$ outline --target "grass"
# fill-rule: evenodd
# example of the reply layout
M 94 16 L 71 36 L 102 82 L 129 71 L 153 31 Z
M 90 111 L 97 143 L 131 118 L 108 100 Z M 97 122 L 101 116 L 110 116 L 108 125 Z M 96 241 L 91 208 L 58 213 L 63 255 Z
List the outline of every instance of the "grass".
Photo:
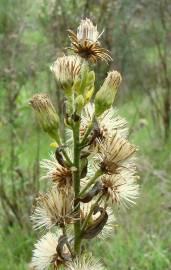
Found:
M 171 205 L 169 197 L 168 175 L 171 171 L 169 164 L 170 164 L 170 158 L 171 140 L 164 147 L 156 136 L 152 121 L 148 112 L 148 108 L 149 104 L 139 98 L 130 101 L 120 108 L 121 115 L 125 116 L 128 120 L 133 132 L 130 139 L 139 146 L 140 152 L 138 161 L 141 178 L 140 180 L 141 188 L 141 194 L 136 206 L 126 211 L 120 210 L 116 215 L 118 226 L 110 239 L 103 241 L 93 241 L 93 245 L 90 244 L 93 253 L 102 260 L 107 270 L 167 270 L 171 269 L 171 249 L 170 245 L 171 241 L 170 226 L 170 207 Z M 29 233 L 21 230 L 16 224 L 6 232 L 1 228 L 0 245 L 0 252 L 1 256 L 0 265 L 0 270 L 23 270 L 28 269 L 28 264 L 30 260 L 33 243 L 37 237 L 31 232 Z M 146 124 L 141 126 L 140 114 L 145 118 Z M 46 152 L 42 150 L 43 155 Z M 30 155 L 35 154 L 30 152 Z

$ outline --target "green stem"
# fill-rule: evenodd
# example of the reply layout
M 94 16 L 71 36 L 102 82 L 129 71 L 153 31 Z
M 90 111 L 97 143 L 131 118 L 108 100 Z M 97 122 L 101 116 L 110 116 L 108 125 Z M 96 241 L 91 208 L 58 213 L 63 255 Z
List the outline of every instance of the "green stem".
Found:
M 84 188 L 81 192 L 80 194 L 80 198 L 83 194 L 84 196 L 85 191 L 94 183 L 97 178 L 103 174 L 102 170 L 100 169 L 99 169 L 92 178 Z
M 76 213 L 78 213 L 80 216 L 80 203 L 78 203 L 76 202 L 80 192 L 80 147 L 79 143 L 80 123 L 81 122 L 77 121 L 74 126 L 73 132 L 74 142 L 74 166 L 76 169 L 73 174 L 74 182 L 75 200 L 75 205 L 74 205 Z M 75 240 L 74 245 L 75 254 L 78 255 L 79 255 L 80 251 L 81 238 L 80 237 L 80 220 L 78 216 L 78 220 L 75 222 L 74 227 Z

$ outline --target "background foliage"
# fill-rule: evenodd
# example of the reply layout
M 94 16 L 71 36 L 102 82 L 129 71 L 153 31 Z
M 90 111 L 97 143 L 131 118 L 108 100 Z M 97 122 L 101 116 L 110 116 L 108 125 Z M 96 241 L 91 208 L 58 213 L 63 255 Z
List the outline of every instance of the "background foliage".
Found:
M 102 40 L 103 45 L 110 50 L 114 61 L 108 64 L 98 63 L 96 70 L 98 74 L 98 87 L 109 69 L 116 69 L 121 72 L 124 79 L 116 103 L 120 114 L 129 120 L 131 140 L 140 146 L 138 166 L 141 177 L 141 195 L 136 207 L 126 212 L 121 212 L 115 234 L 111 237 L 110 241 L 94 243 L 97 256 L 101 257 L 107 269 L 134 270 L 138 269 L 159 270 L 171 269 L 171 262 L 170 249 L 171 237 L 169 230 L 171 221 L 170 214 L 171 205 L 170 203 L 171 143 L 170 129 L 171 121 L 171 50 L 171 36 L 170 32 L 171 18 L 171 0 L 107 0 L 23 0 L 0 0 L 0 124 L 0 252 L 1 256 L 0 269 L 14 269 L 21 270 L 28 269 L 34 237 L 29 220 L 32 204 L 40 185 L 42 190 L 45 183 L 40 182 L 39 159 L 46 157 L 50 149 L 50 139 L 41 133 L 28 105 L 29 98 L 36 92 L 49 92 L 58 111 L 60 114 L 62 94 L 58 90 L 52 75 L 49 70 L 49 66 L 57 57 L 67 53 L 68 42 L 66 29 L 75 29 L 81 18 L 90 17 L 98 26 L 99 31 L 105 30 Z

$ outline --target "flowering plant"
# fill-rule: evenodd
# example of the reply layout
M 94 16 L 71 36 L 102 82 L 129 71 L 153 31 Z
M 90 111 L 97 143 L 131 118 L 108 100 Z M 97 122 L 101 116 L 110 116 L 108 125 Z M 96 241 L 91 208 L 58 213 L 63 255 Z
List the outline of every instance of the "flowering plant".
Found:
M 119 86 L 122 80 L 119 71 L 110 71 L 99 90 L 95 95 L 95 74 L 90 65 L 98 60 L 112 61 L 109 51 L 103 48 L 98 40 L 100 36 L 97 29 L 89 19 L 81 20 L 76 34 L 69 29 L 69 35 L 74 55 L 59 57 L 51 67 L 51 69 L 55 76 L 59 87 L 64 93 L 65 99 L 62 120 L 60 120 L 48 95 L 39 93 L 30 100 L 30 104 L 34 110 L 42 128 L 55 140 L 56 148 L 49 159 L 44 159 L 40 164 L 45 172 L 43 179 L 51 180 L 51 187 L 46 194 L 40 194 L 37 200 L 35 208 L 31 217 L 34 229 L 43 230 L 44 235 L 35 245 L 33 252 L 32 267 L 37 270 L 44 270 L 51 266 L 55 269 L 62 267 L 69 270 L 85 270 L 104 269 L 101 263 L 97 260 L 84 248 L 86 240 L 90 240 L 96 237 L 104 238 L 109 236 L 113 232 L 116 222 L 112 206 L 115 205 L 127 207 L 134 203 L 138 195 L 138 188 L 135 161 L 135 153 L 137 148 L 128 141 L 128 130 L 126 120 L 119 117 L 116 110 L 112 106 Z M 64 124 L 64 133 L 59 129 Z

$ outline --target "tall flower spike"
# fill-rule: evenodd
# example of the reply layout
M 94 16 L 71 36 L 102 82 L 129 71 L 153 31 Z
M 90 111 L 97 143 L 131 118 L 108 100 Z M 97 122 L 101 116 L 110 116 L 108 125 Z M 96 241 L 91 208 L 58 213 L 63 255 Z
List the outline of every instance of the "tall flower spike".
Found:
M 34 229 L 39 229 L 44 228 L 48 230 L 57 225 L 59 226 L 63 226 L 64 224 L 68 224 L 73 223 L 73 218 L 71 214 L 73 205 L 73 196 L 72 192 L 67 192 L 57 190 L 59 189 L 54 188 L 45 195 L 40 195 L 37 200 L 37 205 L 31 217 L 33 224 Z
M 58 134 L 59 128 L 58 130 L 59 124 L 59 118 L 53 105 L 48 95 L 44 93 L 39 93 L 41 94 L 35 94 L 29 102 L 30 106 L 31 105 L 35 112 L 38 120 L 40 124 L 44 131 L 48 133 L 51 137 L 57 141 L 59 140 L 59 136 Z
M 52 65 L 50 68 L 51 70 L 55 75 L 56 79 L 61 86 L 65 89 L 65 88 L 72 87 L 75 78 L 80 72 L 81 66 L 81 62 L 79 57 L 73 56 L 62 56 L 64 57 L 59 57 Z
M 56 269 L 62 264 L 63 264 L 63 260 L 58 256 L 56 249 L 58 244 L 59 234 L 59 233 L 56 234 L 48 232 L 48 233 L 41 238 L 35 245 L 35 247 L 33 251 L 32 263 L 31 264 L 34 270 L 42 270 L 49 269 L 47 268 L 51 265 L 53 265 L 55 270 Z M 68 251 L 69 250 L 66 250 L 66 254 Z
M 58 188 L 62 188 L 71 187 L 72 183 L 72 174 L 70 169 L 59 164 L 59 163 L 56 159 L 54 154 L 51 154 L 49 160 L 47 159 L 42 160 L 40 163 L 41 168 L 45 169 L 47 173 L 41 178 L 43 179 L 47 179 L 47 180 L 51 179 L 57 186 Z
M 100 36 L 97 30 L 97 26 L 94 26 L 91 20 L 87 18 L 85 20 L 81 20 L 81 22 L 77 30 L 77 34 L 75 34 L 72 30 L 68 30 L 69 33 L 69 37 L 71 41 L 72 47 L 75 53 L 79 55 L 81 57 L 91 62 L 92 63 L 96 63 L 98 59 L 107 61 L 111 61 L 112 59 L 109 53 L 109 51 L 102 47 L 101 46 L 98 40 L 102 33 L 101 32 Z
M 85 256 L 84 254 L 84 256 L 77 258 L 71 263 L 68 265 L 67 270 L 98 270 L 96 269 L 100 270 L 104 270 L 103 266 L 99 262 L 98 260 L 90 256 Z
M 113 103 L 119 86 L 122 80 L 122 78 L 119 72 L 115 71 L 110 71 L 112 72 L 109 72 L 102 86 L 95 96 L 95 112 L 97 116 L 100 116 L 103 112 L 111 107 Z
M 105 141 L 101 142 L 99 140 L 99 150 L 98 159 L 100 162 L 100 166 L 103 171 L 108 174 L 117 174 L 121 168 L 126 168 L 131 170 L 135 170 L 135 165 L 132 161 L 133 156 L 136 151 L 137 150 L 135 146 L 131 144 L 126 140 L 118 136 L 116 131 L 115 133 L 112 137 L 108 137 Z
M 139 186 L 137 183 L 137 177 L 134 172 L 132 172 L 126 169 L 121 169 L 119 173 L 118 174 L 110 175 L 106 175 L 102 176 L 103 189 L 104 195 L 111 199 L 112 203 L 117 203 L 121 205 L 126 207 L 135 204 L 135 200 L 136 200 L 139 194 Z

